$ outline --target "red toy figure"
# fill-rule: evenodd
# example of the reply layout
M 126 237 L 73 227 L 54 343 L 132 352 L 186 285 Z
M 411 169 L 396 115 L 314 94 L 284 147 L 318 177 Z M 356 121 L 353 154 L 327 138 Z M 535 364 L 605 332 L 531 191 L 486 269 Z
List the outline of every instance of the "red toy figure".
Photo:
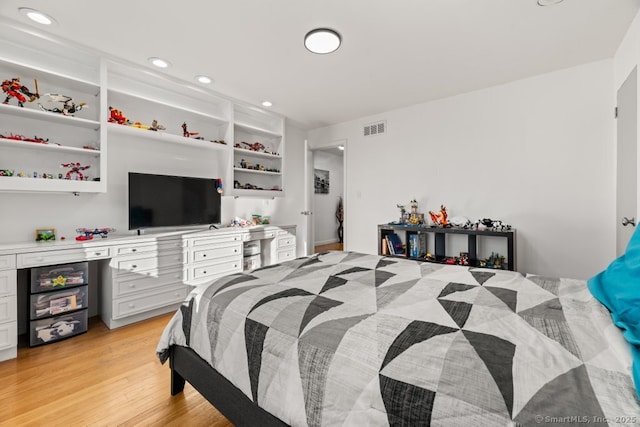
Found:
M 443 227 L 447 227 L 448 226 L 448 222 L 447 218 L 448 216 L 445 205 L 441 205 L 440 212 L 441 213 L 436 213 L 432 211 L 428 211 L 431 217 L 432 222 Z
M 66 168 L 70 168 L 70 170 L 66 172 L 65 179 L 68 180 L 84 180 L 84 175 L 80 172 L 90 168 L 90 165 L 85 166 L 81 166 L 80 162 L 71 163 L 66 163 L 60 164 Z
M 16 98 L 18 102 L 18 106 L 23 107 L 23 103 L 27 101 L 25 95 L 29 97 L 29 102 L 33 102 L 35 99 L 41 97 L 38 93 L 37 86 L 37 80 L 34 80 L 36 87 L 36 93 L 30 92 L 28 88 L 20 83 L 20 79 L 21 78 L 17 77 L 10 80 L 4 80 L 1 85 L 2 89 L 7 95 L 3 103 L 4 104 L 8 104 L 11 98 Z
M 265 145 L 261 144 L 260 142 L 256 142 L 252 144 L 242 141 L 241 144 L 242 144 L 248 147 L 247 149 L 251 151 L 255 151 L 257 152 L 262 151 L 263 153 L 266 149 Z
M 108 119 L 108 122 L 126 125 L 132 124 L 132 122 L 127 119 L 123 114 L 121 110 L 115 109 L 113 107 L 109 107 L 110 115 Z
M 188 132 L 186 122 L 183 122 L 182 126 L 183 132 L 183 136 L 189 138 L 193 136 L 199 135 L 199 132 Z

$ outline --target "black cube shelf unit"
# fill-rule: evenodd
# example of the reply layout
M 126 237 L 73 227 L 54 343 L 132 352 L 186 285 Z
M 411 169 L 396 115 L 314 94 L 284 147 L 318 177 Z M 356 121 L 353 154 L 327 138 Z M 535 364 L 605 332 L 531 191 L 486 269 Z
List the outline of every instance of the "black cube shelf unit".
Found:
M 478 266 L 477 249 L 477 237 L 488 236 L 507 238 L 507 243 L 506 270 L 515 271 L 517 267 L 516 260 L 516 232 L 514 229 L 503 231 L 490 229 L 482 230 L 458 228 L 452 227 L 448 228 L 417 225 L 387 224 L 382 224 L 378 226 L 378 254 L 383 255 L 382 248 L 382 244 L 386 236 L 393 233 L 397 234 L 404 243 L 409 242 L 409 236 L 413 234 L 422 235 L 434 234 L 434 254 L 436 262 L 440 262 L 446 258 L 446 235 L 451 234 L 468 235 L 468 253 L 470 266 Z M 425 257 L 414 258 L 409 255 L 409 250 L 405 250 L 405 253 L 400 255 L 387 255 L 419 260 L 426 261 Z

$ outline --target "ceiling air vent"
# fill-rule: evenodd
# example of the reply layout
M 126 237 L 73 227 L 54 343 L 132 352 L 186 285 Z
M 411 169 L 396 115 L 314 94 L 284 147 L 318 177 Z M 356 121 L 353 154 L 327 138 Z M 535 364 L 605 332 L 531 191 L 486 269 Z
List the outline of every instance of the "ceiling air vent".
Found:
M 366 136 L 372 136 L 382 134 L 386 132 L 386 121 L 380 121 L 378 122 L 366 125 L 364 127 L 363 135 Z

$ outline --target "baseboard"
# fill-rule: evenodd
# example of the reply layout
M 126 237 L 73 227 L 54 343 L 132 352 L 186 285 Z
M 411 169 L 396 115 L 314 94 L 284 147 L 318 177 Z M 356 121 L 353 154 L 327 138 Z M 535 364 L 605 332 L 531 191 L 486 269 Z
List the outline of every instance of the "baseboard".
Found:
M 333 239 L 324 241 L 317 241 L 314 246 L 319 246 L 329 244 L 338 243 L 339 241 L 339 239 L 335 238 L 337 239 Z

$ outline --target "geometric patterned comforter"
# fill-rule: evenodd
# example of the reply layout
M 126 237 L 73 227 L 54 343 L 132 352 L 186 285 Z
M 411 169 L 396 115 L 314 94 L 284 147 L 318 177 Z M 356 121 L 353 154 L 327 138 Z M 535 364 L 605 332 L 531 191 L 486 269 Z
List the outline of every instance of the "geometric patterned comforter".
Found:
M 351 252 L 325 252 L 249 272 L 227 276 L 193 291 L 163 332 L 156 352 L 164 363 L 170 344 L 188 346 L 261 407 L 290 425 L 311 426 L 428 425 L 495 426 L 555 424 L 632 425 L 640 424 L 640 407 L 630 375 L 630 354 L 618 329 L 613 325 L 607 310 L 591 296 L 584 281 L 525 276 L 516 272 L 434 264 Z

